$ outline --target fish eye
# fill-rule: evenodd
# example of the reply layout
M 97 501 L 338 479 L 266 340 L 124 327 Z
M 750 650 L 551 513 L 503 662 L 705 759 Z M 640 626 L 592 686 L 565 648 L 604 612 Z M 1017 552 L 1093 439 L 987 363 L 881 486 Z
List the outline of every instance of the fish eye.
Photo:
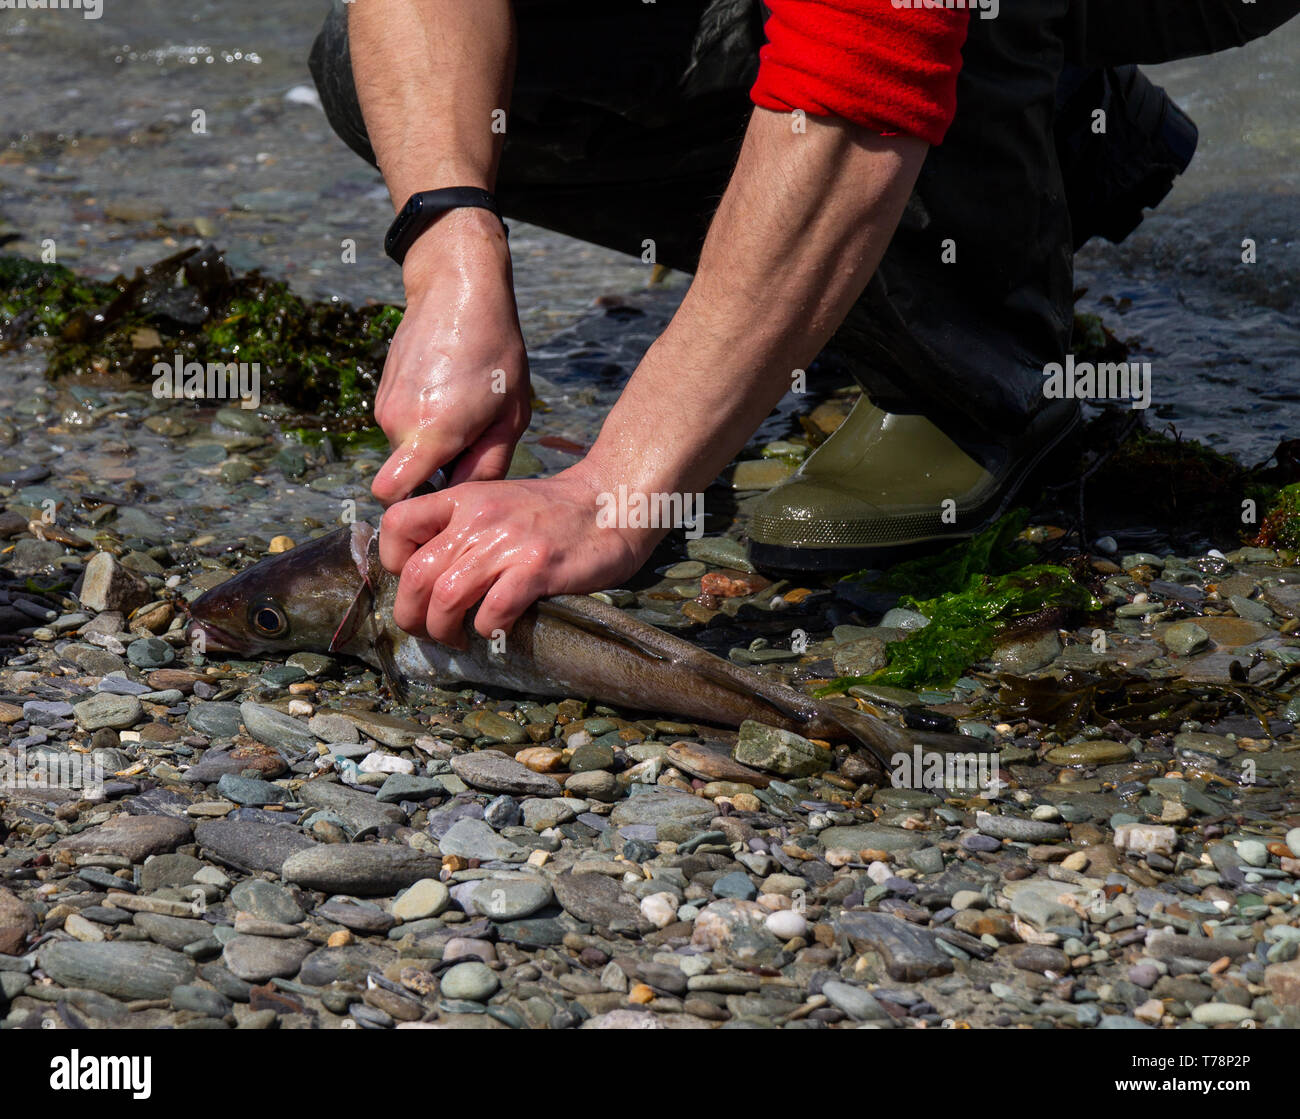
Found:
M 252 627 L 261 635 L 274 638 L 284 636 L 288 630 L 288 621 L 282 609 L 273 600 L 263 599 L 251 605 L 249 611 L 249 620 Z

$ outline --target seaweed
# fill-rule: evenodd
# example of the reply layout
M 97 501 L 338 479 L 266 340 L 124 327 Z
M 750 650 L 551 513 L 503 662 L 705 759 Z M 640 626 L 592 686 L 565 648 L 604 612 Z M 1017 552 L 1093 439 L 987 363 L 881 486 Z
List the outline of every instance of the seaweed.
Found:
M 1300 549 L 1300 483 L 1293 483 L 1278 490 L 1253 542 L 1256 546 Z
M 1017 539 L 1028 522 L 1028 510 L 1021 507 L 1008 513 L 970 539 L 953 545 L 936 555 L 905 561 L 895 565 L 872 585 L 872 589 L 905 591 L 930 597 L 965 588 L 973 574 L 997 575 L 1009 573 L 1032 562 L 1036 553 L 1031 546 Z M 850 580 L 864 578 L 866 572 L 846 577 Z
M 307 301 L 291 292 L 287 283 L 267 279 L 258 271 L 235 276 L 216 247 L 189 248 L 106 284 L 85 280 L 63 266 L 38 264 L 14 255 L 0 255 L 0 350 L 39 336 L 52 341 L 47 369 L 49 377 L 124 374 L 135 381 L 153 383 L 155 363 L 245 363 L 258 365 L 262 398 L 289 406 L 311 426 L 324 424 L 340 431 L 372 426 L 370 410 L 389 342 L 403 315 L 403 308 L 388 303 L 354 307 L 341 301 Z
M 905 595 L 899 603 L 930 618 L 929 624 L 886 648 L 888 665 L 868 677 L 841 677 L 820 690 L 819 694 L 839 693 L 856 684 L 886 684 L 901 687 L 950 684 L 971 665 L 990 656 L 999 634 L 1027 617 L 1049 608 L 1067 611 L 1093 611 L 1102 604 L 1063 567 L 1039 563 L 1002 575 L 970 574 L 964 588 L 924 600 Z

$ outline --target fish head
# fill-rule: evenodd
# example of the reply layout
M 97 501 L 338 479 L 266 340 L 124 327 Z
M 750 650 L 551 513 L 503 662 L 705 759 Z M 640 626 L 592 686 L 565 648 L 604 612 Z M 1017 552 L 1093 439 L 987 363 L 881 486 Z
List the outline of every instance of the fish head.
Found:
M 359 522 L 264 559 L 204 593 L 190 605 L 189 642 L 202 652 L 249 656 L 300 651 L 332 652 L 346 642 L 369 611 L 368 552 L 375 529 L 366 523 Z

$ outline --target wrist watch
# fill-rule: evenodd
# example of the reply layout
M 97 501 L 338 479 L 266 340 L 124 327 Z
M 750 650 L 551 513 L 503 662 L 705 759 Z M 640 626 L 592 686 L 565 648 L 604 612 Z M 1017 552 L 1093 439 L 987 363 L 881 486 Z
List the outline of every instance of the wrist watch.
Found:
M 492 192 L 476 187 L 451 187 L 415 193 L 411 196 L 396 216 L 385 237 L 384 246 L 387 254 L 401 266 L 412 244 L 427 228 L 443 214 L 456 208 L 471 207 L 487 209 L 504 222 Z

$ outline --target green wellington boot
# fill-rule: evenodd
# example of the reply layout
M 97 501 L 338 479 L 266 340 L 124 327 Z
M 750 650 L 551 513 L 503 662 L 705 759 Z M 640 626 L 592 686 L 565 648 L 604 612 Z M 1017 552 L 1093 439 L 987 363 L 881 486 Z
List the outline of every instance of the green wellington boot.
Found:
M 966 538 L 1003 513 L 1032 470 L 1080 421 L 1078 402 L 1057 400 L 1039 413 L 1015 448 L 981 449 L 979 461 L 923 416 L 890 414 L 863 397 L 836 431 L 790 477 L 756 502 L 748 526 L 750 559 L 757 567 L 792 572 L 848 571 L 892 561 L 920 544 Z

